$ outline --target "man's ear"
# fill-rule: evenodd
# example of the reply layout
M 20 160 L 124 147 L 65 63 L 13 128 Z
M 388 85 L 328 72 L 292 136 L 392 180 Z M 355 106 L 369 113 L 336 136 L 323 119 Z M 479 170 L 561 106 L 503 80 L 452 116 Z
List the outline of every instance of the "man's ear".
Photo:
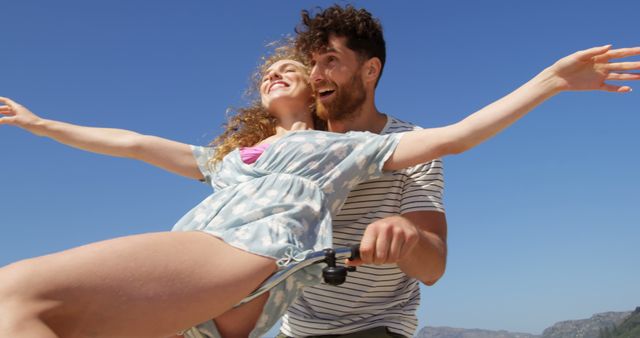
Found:
M 365 62 L 363 70 L 363 75 L 365 82 L 369 83 L 370 82 L 375 86 L 376 83 L 380 75 L 381 67 L 382 67 L 380 59 L 376 57 L 373 57 Z

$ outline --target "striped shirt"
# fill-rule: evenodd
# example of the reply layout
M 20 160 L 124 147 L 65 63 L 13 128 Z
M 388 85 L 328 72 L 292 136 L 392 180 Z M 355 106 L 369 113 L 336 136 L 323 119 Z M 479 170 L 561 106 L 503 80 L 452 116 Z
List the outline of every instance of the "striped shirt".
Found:
M 281 331 L 288 336 L 299 337 L 318 335 L 331 335 L 351 333 L 375 327 L 386 326 L 393 332 L 410 337 L 414 335 L 417 325 L 416 313 L 420 299 L 419 281 L 405 275 L 395 263 L 385 265 L 364 265 L 348 275 L 347 282 L 338 287 L 322 284 L 307 288 L 291 307 L 282 319 Z M 374 221 L 391 216 L 417 211 L 431 211 L 444 212 L 442 197 L 444 185 L 441 160 L 436 160 L 410 168 L 387 173 L 379 179 L 361 183 L 349 195 L 339 214 L 333 220 L 333 242 L 336 247 L 359 243 L 367 226 Z M 381 134 L 403 132 L 421 128 L 389 116 Z

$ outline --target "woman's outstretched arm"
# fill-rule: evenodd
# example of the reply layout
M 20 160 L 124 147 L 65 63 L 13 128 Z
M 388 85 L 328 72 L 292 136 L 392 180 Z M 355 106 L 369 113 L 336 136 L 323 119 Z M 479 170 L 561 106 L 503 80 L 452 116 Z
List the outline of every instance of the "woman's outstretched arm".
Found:
M 202 175 L 192 154 L 190 146 L 186 144 L 162 138 L 119 129 L 87 127 L 41 118 L 24 107 L 10 99 L 0 97 L 0 103 L 4 104 L 0 109 L 0 125 L 13 125 L 24 129 L 36 135 L 50 138 L 66 145 L 87 151 L 111 156 L 131 158 L 143 161 L 171 172 L 184 176 L 197 179 L 203 179 Z
M 640 62 L 619 62 L 609 63 L 611 59 L 640 55 L 640 47 L 610 50 L 610 46 L 603 46 L 577 52 L 560 60 L 508 95 L 476 112 L 459 122 L 445 127 L 412 131 L 403 135 L 395 151 L 385 164 L 384 170 L 395 170 L 423 163 L 446 155 L 463 153 L 495 135 L 515 122 L 544 101 L 562 91 L 591 90 L 600 90 L 614 92 L 630 92 L 631 88 L 627 86 L 617 86 L 604 82 L 610 80 L 640 80 L 640 74 L 626 73 L 624 71 L 640 70 Z

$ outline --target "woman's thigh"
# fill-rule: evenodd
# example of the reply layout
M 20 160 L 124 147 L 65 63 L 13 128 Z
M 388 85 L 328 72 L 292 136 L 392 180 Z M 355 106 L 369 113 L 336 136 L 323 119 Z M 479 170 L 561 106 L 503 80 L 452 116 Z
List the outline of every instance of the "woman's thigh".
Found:
M 248 337 L 262 314 L 264 307 L 269 297 L 269 293 L 267 292 L 248 303 L 242 305 L 238 307 L 234 308 L 215 318 L 216 328 L 223 337 Z
M 59 335 L 64 337 L 85 336 L 118 336 L 157 337 L 168 336 L 180 330 L 221 315 L 253 290 L 276 269 L 275 262 L 271 259 L 248 253 L 227 244 L 217 238 L 202 232 L 168 232 L 130 236 L 96 243 L 25 261 L 0 269 L 0 280 L 11 280 L 14 291 L 4 288 L 2 296 L 10 295 L 14 302 L 35 313 Z

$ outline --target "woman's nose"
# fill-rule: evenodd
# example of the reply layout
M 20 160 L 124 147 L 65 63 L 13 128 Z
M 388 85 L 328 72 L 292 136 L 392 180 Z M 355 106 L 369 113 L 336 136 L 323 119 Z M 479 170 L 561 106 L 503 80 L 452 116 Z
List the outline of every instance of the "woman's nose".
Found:
M 271 81 L 275 80 L 282 79 L 282 75 L 277 71 L 273 71 L 268 74 L 268 79 Z

